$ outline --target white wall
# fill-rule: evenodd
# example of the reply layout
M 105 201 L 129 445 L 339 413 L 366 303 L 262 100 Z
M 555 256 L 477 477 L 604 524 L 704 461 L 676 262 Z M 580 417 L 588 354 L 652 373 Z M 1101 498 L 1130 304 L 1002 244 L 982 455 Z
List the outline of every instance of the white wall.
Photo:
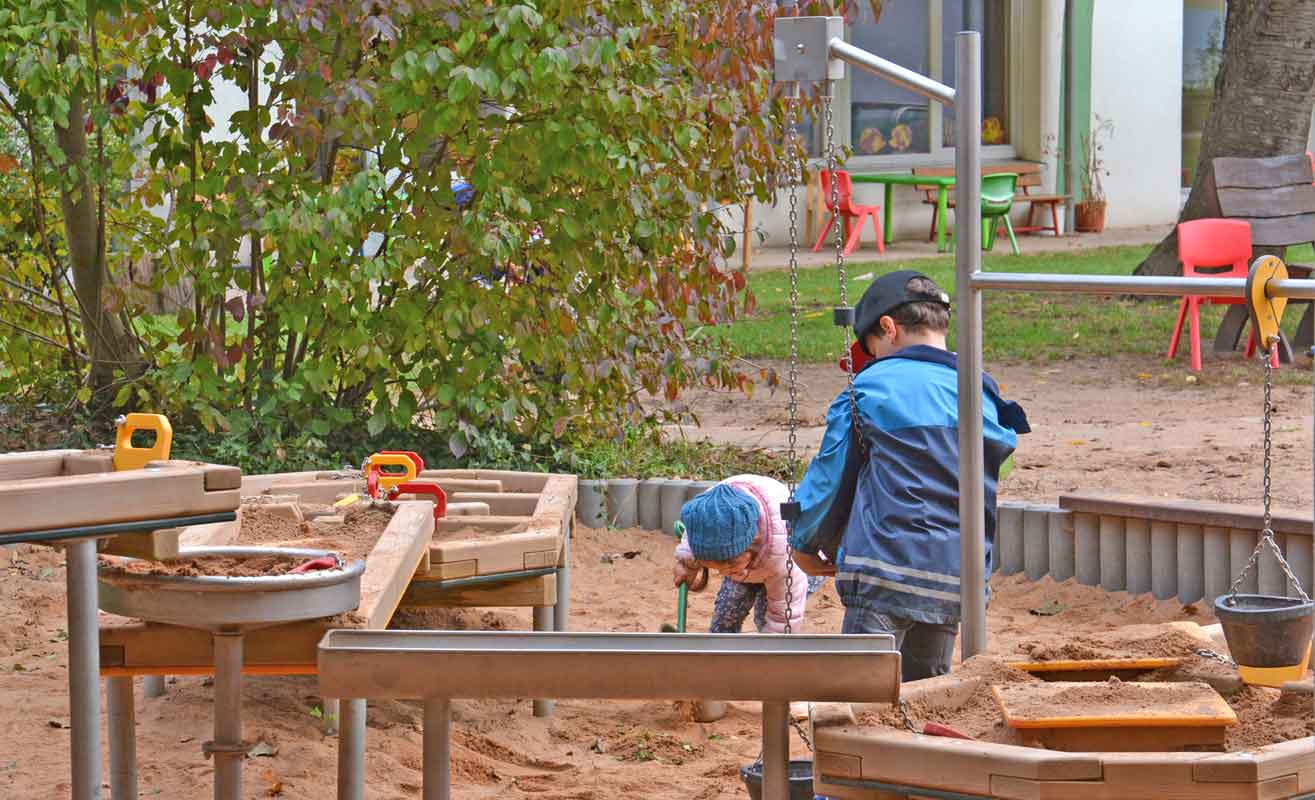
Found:
M 1093 115 L 1113 120 L 1115 131 L 1103 150 L 1109 175 L 1104 180 L 1108 198 L 1107 225 L 1113 227 L 1138 225 L 1171 224 L 1176 220 L 1180 201 L 1183 5 L 1175 0 L 1133 3 L 1129 0 L 1104 1 L 1094 3 L 1091 104 Z

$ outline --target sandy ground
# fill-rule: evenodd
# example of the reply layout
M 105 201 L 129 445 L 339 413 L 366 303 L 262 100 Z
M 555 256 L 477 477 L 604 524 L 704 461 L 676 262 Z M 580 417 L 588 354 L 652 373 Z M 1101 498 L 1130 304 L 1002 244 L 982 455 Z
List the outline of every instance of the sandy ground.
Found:
M 725 719 L 708 725 L 692 723 L 680 705 L 666 702 L 628 703 L 560 702 L 553 719 L 533 719 L 529 702 L 459 702 L 454 703 L 454 778 L 460 798 L 642 798 L 681 800 L 744 797 L 737 769 L 755 758 L 759 749 L 758 707 L 736 702 Z M 0 629 L 0 798 L 63 798 L 69 796 L 63 555 L 47 549 L 21 552 L 16 563 L 0 570 L 0 605 L 10 610 L 11 623 Z M 674 618 L 675 594 L 668 581 L 673 541 L 655 532 L 581 530 L 573 547 L 573 628 L 594 631 L 654 631 Z M 325 800 L 334 786 L 336 742 L 320 733 L 313 710 L 319 703 L 313 678 L 248 678 L 244 709 L 246 738 L 266 743 L 271 754 L 247 761 L 246 796 Z M 1105 630 L 1121 625 L 1182 619 L 1211 622 L 1198 607 L 1104 593 L 1096 588 L 998 578 L 990 618 L 993 651 L 1014 653 L 1022 645 L 1073 630 Z M 202 798 L 211 796 L 211 764 L 201 756 L 200 744 L 210 738 L 211 687 L 199 676 L 172 679 L 163 698 L 144 699 L 137 687 L 138 749 L 141 797 Z M 413 703 L 387 702 L 370 706 L 367 798 L 415 798 L 421 789 L 420 708 Z M 460 628 L 529 628 L 528 609 L 428 612 L 408 619 Z M 806 630 L 838 631 L 842 610 L 830 582 L 810 602 Z M 715 585 L 692 598 L 689 626 L 706 631 Z M 1040 617 L 1027 612 L 1058 599 L 1066 609 L 1056 616 Z M 795 741 L 796 756 L 807 756 L 802 744 Z
M 1262 368 L 1235 358 L 1211 355 L 1196 383 L 1189 383 L 1186 370 L 1155 358 L 1112 357 L 1108 359 L 1063 361 L 1049 365 L 987 364 L 988 371 L 1001 383 L 1008 398 L 1019 401 L 1026 409 L 1033 432 L 1020 438 L 1015 470 L 1002 486 L 1001 497 L 1052 503 L 1064 492 L 1104 490 L 1222 502 L 1259 503 L 1262 494 Z M 1312 394 L 1309 361 L 1287 369 L 1274 388 L 1273 471 L 1275 506 L 1309 510 L 1312 502 Z M 783 448 L 787 439 L 787 394 L 783 387 L 773 394 L 760 390 L 748 401 L 742 395 L 702 390 L 683 399 L 701 424 L 685 426 L 684 435 L 749 446 Z M 820 441 L 827 407 L 845 387 L 844 374 L 832 365 L 805 365 L 800 372 L 801 458 L 811 457 Z

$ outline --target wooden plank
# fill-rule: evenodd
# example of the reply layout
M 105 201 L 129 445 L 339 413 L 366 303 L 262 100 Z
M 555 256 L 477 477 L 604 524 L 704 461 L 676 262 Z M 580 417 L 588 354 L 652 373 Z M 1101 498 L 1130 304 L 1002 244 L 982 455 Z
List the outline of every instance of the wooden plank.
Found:
M 1061 508 L 1083 513 L 1129 517 L 1182 524 L 1257 530 L 1262 527 L 1263 515 L 1260 507 L 1189 500 L 1170 500 L 1112 493 L 1076 493 L 1061 496 L 1059 502 Z M 1278 532 L 1310 537 L 1312 533 L 1312 517 L 1307 513 L 1293 510 L 1275 509 L 1273 517 L 1273 529 Z
M 1204 784 L 1163 780 L 1156 770 L 1142 770 L 1135 783 L 1114 783 L 1107 781 L 1041 781 L 1001 775 L 991 776 L 989 796 L 1003 800 L 1150 800 L 1277 800 L 1296 795 L 1297 779 L 1295 775 L 1255 784 Z
M 63 474 L 63 463 L 66 456 L 76 454 L 83 451 L 71 450 L 0 453 L 0 481 L 6 481 L 45 477 L 53 477 Z
M 446 564 L 476 562 L 475 574 L 485 575 L 554 566 L 563 543 L 555 530 L 541 530 L 499 535 L 488 535 L 477 538 L 432 543 L 429 548 L 431 571 L 426 577 L 434 577 Z
M 458 503 L 448 502 L 445 516 L 451 517 L 487 516 L 491 514 L 488 504 L 477 502 L 464 502 Z
M 449 497 L 459 494 L 487 494 L 492 495 L 501 494 L 504 490 L 502 482 L 497 480 L 467 479 L 461 479 L 442 477 L 424 479 L 438 483 Z
M 331 504 L 340 497 L 365 488 L 363 482 L 348 480 L 309 480 L 307 481 L 297 481 L 277 482 L 267 487 L 264 492 L 270 494 L 295 496 L 303 503 Z
M 1221 157 L 1213 159 L 1211 163 L 1215 184 L 1219 189 L 1230 188 L 1262 189 L 1304 183 L 1308 185 L 1315 179 L 1309 158 L 1303 153 L 1263 158 Z
M 468 529 L 497 531 L 509 529 L 530 524 L 534 518 L 527 516 L 514 516 L 491 515 L 487 516 L 446 518 L 438 520 L 436 532 L 441 533 L 447 533 L 460 531 Z
M 472 491 L 460 491 L 455 493 L 448 493 L 448 499 L 453 502 L 464 503 L 483 503 L 488 506 L 490 514 L 496 516 L 523 516 L 528 517 L 535 514 L 541 496 L 536 493 L 511 493 Z
M 99 542 L 98 552 L 106 554 L 156 561 L 174 559 L 178 557 L 180 548 L 179 537 L 181 529 L 175 528 L 150 532 L 121 535 Z
M 1062 696 L 1092 687 L 1090 683 L 1054 682 L 999 685 L 993 686 L 992 691 L 1009 727 L 1017 729 L 1179 727 L 1217 727 L 1221 729 L 1237 722 L 1235 711 L 1212 689 L 1204 685 L 1124 682 L 1119 685 L 1123 698 L 1069 712 L 1045 714 L 1043 710 Z M 1144 701 L 1149 697 L 1155 701 L 1154 708 Z
M 426 470 L 420 474 L 423 478 L 439 478 L 446 477 L 476 480 L 495 480 L 503 483 L 503 491 L 518 493 L 530 493 L 539 492 L 548 480 L 554 477 L 575 477 L 573 476 L 558 476 L 547 473 L 522 472 L 503 470 Z
M 365 619 L 365 627 L 373 629 L 386 628 L 419 564 L 434 531 L 434 520 L 429 503 L 400 503 L 386 529 L 366 559 L 366 568 L 361 578 L 361 601 L 356 612 Z
M 206 471 L 203 467 L 180 466 L 151 470 L 138 470 L 64 477 L 48 477 L 0 482 L 0 532 L 17 532 L 86 525 L 137 521 L 179 516 L 231 511 L 237 508 L 240 499 L 238 490 L 207 491 L 204 484 Z
M 501 607 L 541 607 L 555 605 L 557 598 L 556 575 L 547 575 L 497 584 L 447 589 L 440 588 L 440 582 L 421 579 L 412 582 L 403 596 L 400 607 L 450 607 L 454 608 Z
M 1253 246 L 1267 246 L 1284 247 L 1310 242 L 1315 234 L 1315 214 L 1305 213 L 1290 216 L 1271 218 L 1251 218 L 1247 220 L 1251 225 Z
M 277 483 L 293 483 L 314 481 L 321 472 L 317 471 L 301 471 L 299 472 L 278 473 L 259 475 L 244 475 L 242 481 L 241 488 L 243 496 L 253 496 L 269 493 L 270 488 Z
M 1040 781 L 1069 781 L 1100 780 L 1103 767 L 1099 757 L 1092 754 L 1064 753 L 975 741 L 928 737 L 897 730 L 846 727 L 819 729 L 814 744 L 815 749 L 860 758 L 863 773 L 861 779 L 948 791 L 985 795 L 991 792 L 991 775 L 1004 775 Z
M 1226 742 L 1226 727 L 1208 727 L 1185 725 L 1184 726 L 1075 728 L 1071 727 L 1033 728 L 1019 731 L 1020 737 L 1027 746 L 1039 746 L 1051 750 L 1069 752 L 1128 752 L 1147 753 L 1174 752 L 1192 748 L 1221 748 Z
M 1260 189 L 1238 188 L 1219 188 L 1218 193 L 1219 205 L 1224 216 L 1231 218 L 1277 218 L 1315 212 L 1315 186 L 1310 183 L 1301 183 L 1292 185 Z
M 70 453 L 64 457 L 58 474 L 65 476 L 102 473 L 115 471 L 112 450 L 96 450 L 94 451 L 81 451 Z
M 1299 769 L 1311 766 L 1311 759 L 1315 757 L 1315 737 L 1306 737 L 1260 748 L 1255 751 L 1205 755 L 1194 767 L 1194 779 L 1199 782 L 1256 782 L 1295 773 Z
M 119 669 L 134 674 L 177 674 L 184 669 L 213 669 L 213 647 L 211 634 L 201 630 L 127 620 L 102 613 L 100 629 L 100 657 L 102 670 Z M 244 664 L 251 665 L 315 665 L 318 642 L 330 627 L 328 620 L 313 620 L 248 631 L 244 637 Z

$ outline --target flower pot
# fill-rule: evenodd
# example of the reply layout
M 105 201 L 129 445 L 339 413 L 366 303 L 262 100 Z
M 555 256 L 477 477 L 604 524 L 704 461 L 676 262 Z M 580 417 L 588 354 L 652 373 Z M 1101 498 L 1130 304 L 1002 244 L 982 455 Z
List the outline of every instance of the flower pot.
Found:
M 1105 218 L 1107 203 L 1103 201 L 1090 201 L 1074 205 L 1075 213 L 1074 225 L 1076 230 L 1080 232 L 1099 233 L 1103 231 L 1105 224 Z

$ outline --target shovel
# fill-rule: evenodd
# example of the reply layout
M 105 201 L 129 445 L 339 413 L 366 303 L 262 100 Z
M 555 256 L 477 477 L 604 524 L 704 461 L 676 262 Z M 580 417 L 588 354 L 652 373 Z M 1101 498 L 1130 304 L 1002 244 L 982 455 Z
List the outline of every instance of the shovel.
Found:
M 693 700 L 692 705 L 692 715 L 696 722 L 707 723 L 714 722 L 724 717 L 727 711 L 725 702 L 710 700 Z M 685 633 L 688 603 L 688 583 L 682 583 L 678 590 L 676 621 L 675 626 L 665 622 L 660 629 L 662 633 Z

